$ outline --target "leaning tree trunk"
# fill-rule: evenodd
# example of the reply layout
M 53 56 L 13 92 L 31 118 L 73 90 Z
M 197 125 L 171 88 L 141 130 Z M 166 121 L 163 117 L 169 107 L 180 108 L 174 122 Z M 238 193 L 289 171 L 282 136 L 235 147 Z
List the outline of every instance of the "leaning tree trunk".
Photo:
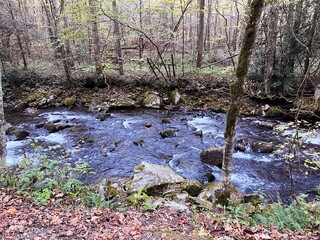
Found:
M 231 94 L 229 108 L 227 114 L 227 120 L 226 129 L 224 135 L 225 143 L 225 147 L 223 160 L 222 167 L 222 189 L 220 199 L 221 203 L 226 204 L 230 196 L 231 182 L 232 169 L 233 151 L 234 139 L 236 131 L 236 124 L 238 116 L 240 112 L 241 103 L 243 98 L 245 78 L 247 74 L 250 62 L 250 58 L 252 50 L 256 35 L 257 27 L 259 21 L 263 6 L 264 0 L 253 0 L 250 6 L 249 18 L 245 29 L 236 70 L 236 80 L 230 84 L 230 90 Z
M 6 120 L 5 122 L 3 103 L 3 99 L 2 80 L 2 68 L 0 64 L 0 170 L 2 167 L 6 167 L 6 143 L 5 128 Z

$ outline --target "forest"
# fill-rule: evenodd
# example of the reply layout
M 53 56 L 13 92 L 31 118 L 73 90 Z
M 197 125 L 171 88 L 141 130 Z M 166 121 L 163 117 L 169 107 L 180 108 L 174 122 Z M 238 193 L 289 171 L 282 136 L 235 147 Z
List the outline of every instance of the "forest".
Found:
M 0 238 L 7 239 L 320 239 L 320 212 L 320 0 L 65 0 L 0 0 Z

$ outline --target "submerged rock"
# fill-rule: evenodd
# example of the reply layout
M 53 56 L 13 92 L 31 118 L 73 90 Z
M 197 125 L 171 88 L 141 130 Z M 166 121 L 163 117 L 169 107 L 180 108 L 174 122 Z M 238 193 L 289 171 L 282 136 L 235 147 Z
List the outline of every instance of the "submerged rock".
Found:
M 203 150 L 200 154 L 201 161 L 204 163 L 216 166 L 221 166 L 223 159 L 223 152 L 224 148 L 223 147 L 220 147 L 216 148 L 208 148 Z
M 251 147 L 254 152 L 265 153 L 269 153 L 273 152 L 274 146 L 275 145 L 271 142 L 255 141 L 251 143 Z
M 165 185 L 175 184 L 180 183 L 185 181 L 185 179 L 179 175 L 174 172 L 170 167 L 162 165 L 158 165 L 146 162 L 142 162 L 141 165 L 134 167 L 134 174 L 133 178 L 130 182 L 129 192 L 133 193 L 139 191 L 139 189 L 144 189 L 146 190 Z

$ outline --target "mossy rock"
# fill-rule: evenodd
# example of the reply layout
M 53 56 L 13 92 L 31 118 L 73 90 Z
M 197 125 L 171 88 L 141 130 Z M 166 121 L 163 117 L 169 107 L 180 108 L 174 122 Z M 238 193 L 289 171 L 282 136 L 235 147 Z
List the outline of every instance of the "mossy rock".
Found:
M 161 104 L 161 99 L 157 94 L 153 93 L 151 94 L 147 92 L 145 95 L 145 97 L 143 101 L 143 105 L 146 107 L 151 108 L 160 108 Z
M 109 113 L 102 113 L 104 114 L 100 114 L 97 116 L 97 120 L 98 118 L 100 121 L 104 121 L 109 117 L 112 115 Z
M 203 150 L 200 154 L 200 158 L 202 162 L 210 165 L 217 166 L 221 166 L 223 159 L 223 154 L 224 148 L 222 147 L 218 147 L 216 148 L 208 148 Z
M 271 142 L 255 141 L 251 143 L 251 147 L 254 152 L 265 153 L 269 153 L 273 152 L 274 148 L 274 144 Z
M 284 114 L 283 110 L 279 109 L 281 108 L 275 107 L 270 107 L 270 108 L 266 110 L 265 115 L 267 117 L 277 118 L 285 116 L 284 115 Z
M 16 140 L 19 141 L 23 140 L 30 135 L 30 133 L 24 130 L 13 130 L 12 134 L 16 136 Z
M 35 102 L 35 101 L 39 101 L 44 97 L 42 96 L 38 93 L 34 93 L 30 95 L 29 95 L 26 100 L 28 103 Z
M 83 105 L 87 104 L 90 104 L 92 102 L 92 98 L 86 97 L 84 98 L 83 98 L 80 100 L 81 104 L 85 104 Z
M 63 104 L 66 106 L 70 106 L 74 105 L 77 101 L 76 97 L 74 96 L 70 97 L 68 97 L 63 100 Z
M 182 185 L 182 190 L 187 192 L 188 193 L 192 196 L 194 197 L 198 196 L 200 192 L 202 189 L 202 184 L 198 181 L 194 179 L 187 179 Z
M 213 182 L 203 185 L 203 188 L 201 192 L 198 197 L 198 198 L 210 201 L 213 201 L 217 203 L 223 204 L 227 202 L 229 197 L 232 199 L 237 200 L 241 200 L 241 199 L 243 195 L 234 185 L 231 185 L 230 194 L 230 196 L 227 196 L 223 194 L 222 187 L 222 182 Z

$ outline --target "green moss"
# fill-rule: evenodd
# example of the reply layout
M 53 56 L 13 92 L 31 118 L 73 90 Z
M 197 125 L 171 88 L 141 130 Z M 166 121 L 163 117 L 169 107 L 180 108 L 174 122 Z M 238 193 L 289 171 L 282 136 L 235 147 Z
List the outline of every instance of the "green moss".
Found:
M 43 97 L 44 96 L 42 96 L 38 93 L 34 93 L 30 95 L 29 95 L 26 100 L 28 103 L 31 102 L 33 102 L 41 100 Z
M 66 106 L 71 106 L 75 104 L 77 100 L 76 97 L 72 96 L 73 97 L 68 97 L 64 99 L 63 104 Z

